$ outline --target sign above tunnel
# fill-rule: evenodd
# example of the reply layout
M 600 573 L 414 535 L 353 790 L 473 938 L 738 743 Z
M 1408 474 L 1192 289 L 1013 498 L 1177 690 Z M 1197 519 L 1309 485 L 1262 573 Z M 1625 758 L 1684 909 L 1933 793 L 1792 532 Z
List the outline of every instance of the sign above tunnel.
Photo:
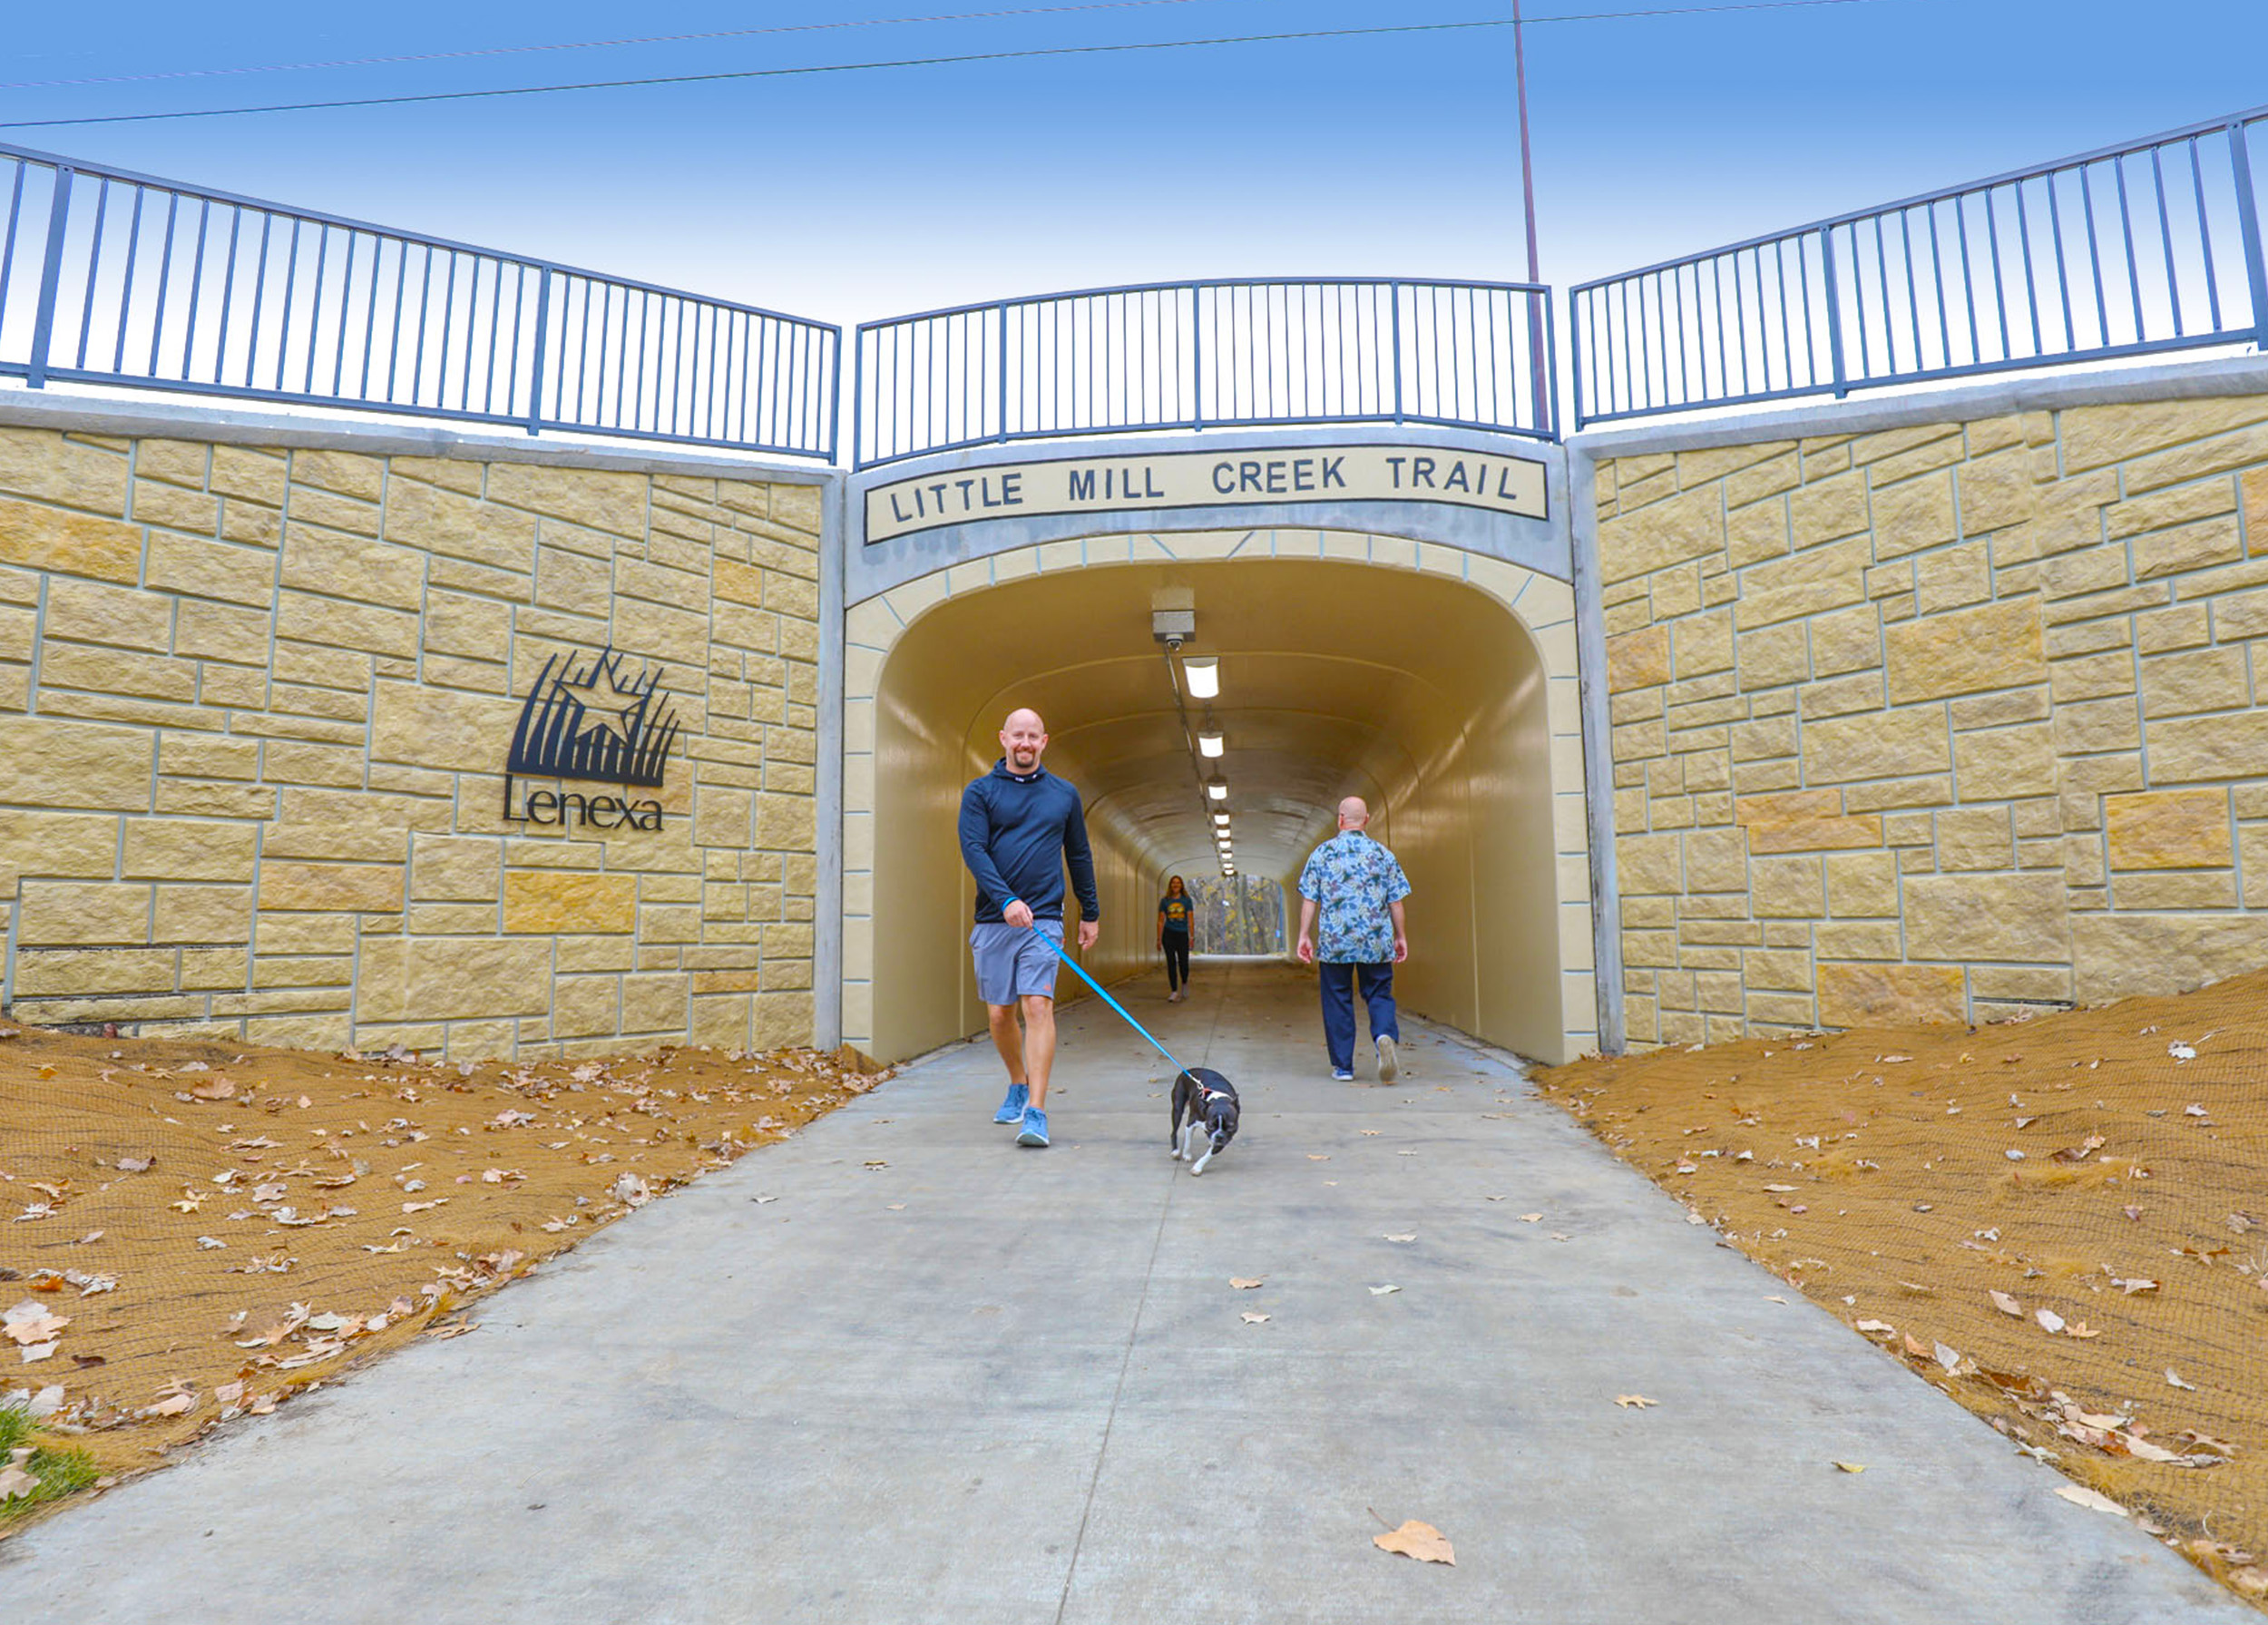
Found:
M 1452 504 L 1540 521 L 1548 518 L 1546 465 L 1539 460 L 1502 453 L 1404 444 L 1273 445 L 1262 449 L 1166 453 L 1109 457 L 1083 456 L 1002 463 L 912 476 L 875 485 L 865 493 L 865 541 L 873 545 L 920 532 L 983 520 L 1061 514 L 1145 513 L 1309 503 L 1421 502 Z

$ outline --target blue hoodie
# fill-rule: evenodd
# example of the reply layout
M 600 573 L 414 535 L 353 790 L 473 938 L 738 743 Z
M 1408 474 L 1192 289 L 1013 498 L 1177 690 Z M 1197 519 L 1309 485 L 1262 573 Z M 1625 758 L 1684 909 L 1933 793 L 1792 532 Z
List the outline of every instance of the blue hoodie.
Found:
M 1027 904 L 1036 919 L 1063 919 L 1063 865 L 1068 857 L 1084 921 L 1100 920 L 1099 895 L 1080 798 L 1072 785 L 1040 768 L 1026 777 L 1010 772 L 1002 758 L 988 774 L 971 782 L 963 797 L 958 827 L 963 856 L 976 883 L 975 922 L 1002 923 L 1004 905 L 1014 900 Z

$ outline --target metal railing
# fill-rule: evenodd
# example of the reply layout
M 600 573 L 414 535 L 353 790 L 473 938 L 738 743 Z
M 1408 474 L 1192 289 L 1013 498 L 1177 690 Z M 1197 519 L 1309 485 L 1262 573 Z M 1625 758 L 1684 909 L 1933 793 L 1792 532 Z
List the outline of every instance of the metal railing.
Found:
M 7 215 L 0 250 L 0 372 L 38 388 L 55 379 L 402 414 L 835 459 L 842 330 L 826 323 L 1 144 L 0 187 Z
M 1731 406 L 2004 370 L 2268 340 L 2268 281 L 2247 131 L 2268 117 L 2266 106 L 1580 284 L 1569 291 L 1575 426 L 1695 407 Z
M 1547 439 L 1556 437 L 1549 289 L 1533 284 L 1332 278 L 1292 280 L 1211 280 L 1099 289 L 974 304 L 866 323 L 857 328 L 853 409 L 853 455 L 857 468 L 959 447 L 1047 436 L 1244 426 L 1393 422 L 1466 426 Z

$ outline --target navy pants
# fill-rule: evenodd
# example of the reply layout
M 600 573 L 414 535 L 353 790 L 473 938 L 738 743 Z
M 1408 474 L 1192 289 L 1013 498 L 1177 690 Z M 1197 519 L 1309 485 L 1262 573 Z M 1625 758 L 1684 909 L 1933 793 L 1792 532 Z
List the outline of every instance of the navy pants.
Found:
M 1372 1038 L 1388 1037 L 1399 1041 L 1400 1035 L 1393 990 L 1393 964 L 1322 963 L 1318 965 L 1323 1018 L 1331 1063 L 1334 1070 L 1351 1071 L 1356 1026 L 1353 1001 L 1356 983 L 1366 1006 Z

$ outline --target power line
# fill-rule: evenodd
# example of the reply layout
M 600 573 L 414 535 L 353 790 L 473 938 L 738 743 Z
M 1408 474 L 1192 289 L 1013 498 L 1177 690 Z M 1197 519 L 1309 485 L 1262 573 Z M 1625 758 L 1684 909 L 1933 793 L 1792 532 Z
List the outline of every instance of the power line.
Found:
M 0 121 L 0 129 L 30 129 L 445 103 L 591 91 L 792 77 L 909 68 L 1303 41 L 1430 34 L 1511 27 L 1510 19 L 1481 20 L 1288 32 L 1163 41 L 1040 47 L 947 55 L 639 77 L 518 87 L 437 92 L 176 111 Z M 1578 14 L 1528 19 L 1527 25 L 1877 4 L 1882 0 L 1742 0 L 1738 3 L 1686 7 Z
M 1208 0 L 1088 0 L 1084 3 L 885 18 L 836 21 L 583 41 L 537 43 L 286 64 L 242 65 L 0 83 L 0 90 L 22 90 L 164 82 L 185 79 L 396 65 L 520 54 L 707 42 L 750 37 L 893 26 L 982 21 L 1204 3 Z

